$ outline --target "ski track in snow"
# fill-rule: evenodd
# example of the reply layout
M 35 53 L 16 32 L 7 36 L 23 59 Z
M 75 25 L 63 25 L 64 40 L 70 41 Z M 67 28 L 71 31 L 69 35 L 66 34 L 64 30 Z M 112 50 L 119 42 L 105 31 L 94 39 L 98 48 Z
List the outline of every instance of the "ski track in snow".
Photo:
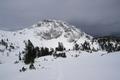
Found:
M 98 54 L 81 53 L 79 57 L 75 58 L 76 57 L 71 58 L 67 58 L 63 59 L 64 58 L 58 58 L 53 61 L 50 61 L 50 59 L 47 61 L 36 62 L 38 65 L 38 62 L 41 66 L 37 68 L 39 69 L 33 70 L 28 70 L 25 72 L 19 72 L 19 67 L 20 69 L 23 64 L 22 63 L 20 64 L 7 63 L 5 64 L 0 64 L 0 80 L 120 80 L 120 52 L 115 52 L 117 53 L 113 53 L 102 56 L 100 56 L 98 52 Z M 45 68 L 42 68 L 43 67 Z
M 51 20 L 46 20 L 48 21 L 39 22 L 29 28 L 28 28 L 21 30 L 12 32 L 8 31 L 4 31 L 0 30 L 0 38 L 2 43 L 2 38 L 7 44 L 7 49 L 5 45 L 0 44 L 0 80 L 120 80 L 120 52 L 116 52 L 108 54 L 106 52 L 102 51 L 101 50 L 97 52 L 89 53 L 82 51 L 80 51 L 80 53 L 76 51 L 72 51 L 75 44 L 75 43 L 79 44 L 79 46 L 86 41 L 90 43 L 90 47 L 91 49 L 95 48 L 96 50 L 100 49 L 98 42 L 96 42 L 92 43 L 91 41 L 93 37 L 79 30 L 73 26 L 61 21 Z M 24 51 L 25 47 L 25 45 L 24 41 L 26 41 L 30 40 L 36 48 L 36 46 L 41 47 L 55 48 L 58 46 L 58 42 L 62 42 L 67 50 L 71 49 L 69 50 L 71 51 L 66 51 L 67 58 L 60 58 L 54 59 L 53 56 L 47 56 L 38 58 L 34 64 L 36 68 L 36 70 L 30 70 L 28 69 L 29 65 L 26 65 L 22 62 L 17 63 L 19 64 L 14 64 L 14 62 L 18 60 L 19 51 L 20 52 Z M 27 67 L 27 71 L 23 72 L 18 71 L 23 67 Z M 16 49 L 11 49 L 11 51 L 9 51 L 10 45 L 14 46 L 15 48 Z M 75 57 L 77 53 L 78 57 Z

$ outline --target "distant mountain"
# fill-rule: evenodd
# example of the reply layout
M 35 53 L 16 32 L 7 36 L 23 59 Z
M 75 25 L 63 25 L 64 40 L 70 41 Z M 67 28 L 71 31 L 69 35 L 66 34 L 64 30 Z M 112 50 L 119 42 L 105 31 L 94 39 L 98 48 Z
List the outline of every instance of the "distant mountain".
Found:
M 62 42 L 67 49 L 72 49 L 75 42 L 78 43 L 84 43 L 85 41 L 89 41 L 89 43 L 92 39 L 92 36 L 89 35 L 81 31 L 73 26 L 68 24 L 68 23 L 62 21 L 52 20 L 43 20 L 45 21 L 41 21 L 35 24 L 28 28 L 25 28 L 25 29 L 12 32 L 8 31 L 2 31 L 1 29 L 0 34 L 0 39 L 6 42 L 8 45 L 9 47 L 11 44 L 16 48 L 18 48 L 19 47 L 22 51 L 25 46 L 24 42 L 28 40 L 30 40 L 35 46 L 39 46 L 39 47 L 43 46 L 44 47 L 55 48 L 58 44 L 58 42 Z M 4 50 L 3 48 L 2 52 Z
M 120 32 L 113 32 L 115 33 L 111 33 L 110 36 L 113 36 L 120 37 Z
M 7 55 L 7 56 L 11 55 L 13 55 L 9 58 L 9 62 L 10 60 L 11 62 L 12 58 L 16 58 L 17 59 L 20 54 L 24 57 L 25 53 L 28 53 L 29 51 L 28 50 L 32 51 L 34 51 L 29 53 L 36 53 L 36 54 L 40 53 L 39 58 L 40 56 L 49 55 L 49 50 L 51 55 L 52 54 L 51 51 L 55 54 L 53 55 L 56 56 L 64 56 L 65 58 L 65 54 L 63 54 L 55 55 L 56 52 L 59 51 L 64 51 L 77 50 L 90 52 L 99 51 L 106 51 L 110 52 L 115 51 L 119 51 L 120 45 L 120 41 L 113 40 L 109 38 L 109 39 L 94 38 L 93 37 L 78 29 L 74 26 L 62 21 L 58 20 L 43 20 L 45 21 L 40 21 L 37 23 L 27 28 L 21 30 L 15 31 L 4 31 L 0 30 L 0 54 L 2 60 L 4 58 L 5 61 L 6 57 L 3 57 Z M 113 50 L 110 50 L 114 48 L 117 48 Z M 12 56 L 16 56 L 17 54 L 17 57 L 13 57 Z M 35 54 L 31 55 L 34 56 L 34 55 Z M 27 49 L 27 52 L 26 51 Z M 42 52 L 44 53 L 41 53 Z M 21 54 L 22 53 L 24 54 Z M 45 53 L 47 54 L 44 54 Z

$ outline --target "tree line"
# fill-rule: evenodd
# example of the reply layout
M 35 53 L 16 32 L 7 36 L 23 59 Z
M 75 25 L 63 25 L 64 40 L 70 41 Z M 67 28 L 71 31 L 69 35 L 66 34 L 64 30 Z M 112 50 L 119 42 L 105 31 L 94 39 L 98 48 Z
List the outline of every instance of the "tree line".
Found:
M 65 49 L 62 43 L 59 42 L 58 44 L 58 48 L 57 46 L 55 50 L 52 48 L 48 49 L 50 48 L 44 47 L 40 47 L 42 48 L 36 47 L 34 47 L 34 46 L 30 40 L 28 40 L 26 44 L 25 42 L 25 49 L 23 53 L 24 53 L 24 58 L 23 59 L 25 64 L 33 64 L 35 60 L 35 58 L 38 58 L 44 56 L 52 55 L 56 57 L 66 57 L 65 53 L 62 53 L 56 54 L 57 51 L 61 51 L 65 50 Z

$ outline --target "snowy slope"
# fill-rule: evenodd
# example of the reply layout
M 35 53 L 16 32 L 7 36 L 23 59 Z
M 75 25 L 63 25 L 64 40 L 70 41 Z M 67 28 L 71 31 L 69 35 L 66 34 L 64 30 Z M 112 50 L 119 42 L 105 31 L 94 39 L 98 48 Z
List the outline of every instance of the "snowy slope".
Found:
M 31 40 L 30 41 L 35 45 L 33 46 L 43 47 L 54 48 L 58 46 L 58 42 L 62 42 L 64 46 L 66 49 L 66 50 L 70 49 L 74 49 L 73 48 L 76 42 L 77 43 L 80 45 L 86 41 L 88 41 L 91 45 L 91 49 L 92 47 L 99 48 L 98 44 L 97 43 L 93 44 L 92 45 L 91 39 L 92 41 L 92 36 L 89 35 L 76 28 L 77 27 L 68 24 L 68 23 L 58 20 L 43 20 L 45 21 L 41 21 L 29 27 L 22 30 L 20 30 L 12 32 L 8 31 L 4 31 L 0 30 L 0 37 L 1 41 L 0 48 L 0 54 L 5 55 L 5 56 L 12 55 L 17 55 L 24 50 L 25 46 L 25 41 Z M 2 42 L 6 43 L 6 45 L 3 45 Z M 5 57 L 3 56 L 2 56 L 0 55 L 1 57 Z
M 99 52 L 100 53 L 95 53 L 91 54 L 87 53 L 81 53 L 79 57 L 75 58 L 71 58 L 61 59 L 63 58 L 54 59 L 50 56 L 49 56 L 40 59 L 40 62 L 39 62 L 35 65 L 39 64 L 41 64 L 40 65 L 37 70 L 28 70 L 25 72 L 21 72 L 17 71 L 23 66 L 22 62 L 21 64 L 1 64 L 0 67 L 0 80 L 120 80 L 120 71 L 119 66 L 120 68 L 120 62 L 119 58 L 120 56 L 119 52 L 115 53 L 112 53 L 104 56 L 100 56 L 101 53 Z M 48 61 L 44 61 L 43 62 L 44 58 L 48 59 Z M 73 53 L 74 55 L 74 52 Z
M 67 23 L 63 21 L 57 20 L 43 20 L 45 21 L 40 21 L 33 25 L 27 28 L 21 30 L 15 31 L 4 31 L 0 30 L 0 58 L 1 56 L 0 62 L 6 62 L 6 58 L 10 60 L 8 61 L 11 62 L 16 56 L 16 60 L 18 58 L 18 54 L 23 52 L 25 48 L 25 44 L 29 39 L 32 42 L 35 47 L 46 47 L 50 49 L 51 48 L 56 49 L 54 48 L 58 47 L 58 42 L 61 42 L 67 51 L 68 50 L 74 50 L 75 48 L 75 46 L 77 43 L 79 51 L 80 50 L 83 50 L 88 52 L 99 51 L 104 51 L 111 52 L 120 51 L 120 40 L 106 39 L 106 41 L 105 42 L 103 37 L 103 39 L 99 38 L 96 39 L 82 31 L 78 29 L 74 26 Z M 87 42 L 87 45 L 83 43 Z M 86 48 L 82 48 L 86 46 L 88 47 Z M 10 57 L 5 57 L 8 56 Z
M 61 21 L 51 20 L 44 20 L 46 21 L 37 22 L 39 23 L 35 24 L 32 26 L 28 28 L 21 30 L 13 32 L 5 31 L 0 31 L 0 38 L 5 40 L 6 39 L 10 40 L 8 41 L 13 43 L 14 43 L 14 44 L 19 46 L 19 47 L 23 46 L 23 42 L 26 40 L 30 39 L 33 43 L 33 44 L 37 46 L 41 46 L 56 47 L 58 43 L 58 42 L 62 42 L 66 48 L 68 48 L 72 45 L 74 41 L 76 41 L 80 40 L 82 42 L 86 40 L 90 40 L 85 36 L 89 36 L 91 39 L 92 37 L 79 30 L 73 26 Z M 54 41 L 54 44 L 50 44 L 51 43 L 53 43 Z M 43 43 L 45 44 L 42 44 Z M 48 44 L 49 43 L 49 46 Z
M 102 51 L 99 44 L 97 39 L 93 40 L 93 37 L 78 29 L 74 26 L 70 25 L 67 23 L 62 21 L 56 20 L 45 20 L 37 23 L 25 29 L 12 32 L 10 31 L 4 31 L 0 30 L 0 80 L 120 80 L 120 71 L 119 66 L 120 68 L 120 62 L 119 58 L 120 56 L 119 52 L 109 53 L 109 55 L 106 51 Z M 52 55 L 47 56 L 43 56 L 35 59 L 34 65 L 36 69 L 31 70 L 29 69 L 30 65 L 31 64 L 26 65 L 23 61 L 19 61 L 18 56 L 19 58 L 19 53 L 23 52 L 25 48 L 25 42 L 29 40 L 32 42 L 34 46 L 43 47 L 54 48 L 58 47 L 58 42 L 62 42 L 66 50 L 64 51 L 67 57 L 68 58 L 63 58 L 59 57 L 57 58 Z M 81 49 L 83 45 L 86 41 L 89 43 L 90 49 L 94 49 L 99 51 L 97 52 L 89 53 L 89 51 L 87 52 L 84 50 L 80 49 L 78 50 L 74 50 L 75 44 L 79 44 L 78 45 Z M 20 71 L 24 66 L 27 70 L 24 72 L 20 72 Z M 120 45 L 116 45 L 119 47 Z M 114 44 L 113 40 L 112 43 Z

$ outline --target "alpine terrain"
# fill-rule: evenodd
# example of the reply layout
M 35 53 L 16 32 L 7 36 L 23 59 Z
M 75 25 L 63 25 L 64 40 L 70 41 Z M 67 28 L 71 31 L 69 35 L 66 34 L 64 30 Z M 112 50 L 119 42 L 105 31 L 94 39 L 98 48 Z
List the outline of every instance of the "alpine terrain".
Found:
M 13 31 L 6 31 L 0 30 L 0 80 L 28 80 L 26 79 L 33 80 L 81 80 L 119 80 L 120 78 L 119 73 L 120 75 L 120 69 L 117 69 L 120 67 L 120 63 L 119 59 L 120 55 L 120 38 L 118 37 L 104 36 L 106 37 L 93 37 L 78 29 L 74 26 L 62 21 L 58 20 L 43 20 L 45 21 L 40 21 L 37 23 L 27 28 L 21 30 Z

